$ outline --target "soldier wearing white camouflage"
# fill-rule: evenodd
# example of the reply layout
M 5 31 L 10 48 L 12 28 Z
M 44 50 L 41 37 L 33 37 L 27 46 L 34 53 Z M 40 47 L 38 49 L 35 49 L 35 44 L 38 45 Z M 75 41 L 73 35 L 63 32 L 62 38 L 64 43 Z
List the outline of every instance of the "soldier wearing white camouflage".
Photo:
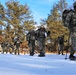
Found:
M 70 32 L 71 42 L 71 49 L 69 59 L 76 59 L 75 55 L 74 57 L 74 53 L 76 50 L 76 2 L 74 2 L 73 7 L 74 7 L 74 11 L 69 12 L 67 16 L 65 21 L 65 25 L 69 28 Z

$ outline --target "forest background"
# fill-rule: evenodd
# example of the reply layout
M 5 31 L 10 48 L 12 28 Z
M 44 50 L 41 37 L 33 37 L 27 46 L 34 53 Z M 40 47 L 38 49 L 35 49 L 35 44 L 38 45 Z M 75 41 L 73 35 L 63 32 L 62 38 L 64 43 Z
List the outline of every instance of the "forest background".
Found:
M 24 43 L 24 47 L 25 46 L 27 45 L 26 36 L 27 32 L 33 29 L 36 30 L 39 26 L 44 25 L 48 31 L 49 30 L 51 32 L 49 37 L 46 38 L 46 44 L 46 45 L 50 46 L 49 45 L 53 47 L 55 49 L 52 49 L 56 51 L 57 41 L 58 36 L 60 36 L 64 35 L 64 39 L 67 40 L 68 40 L 69 32 L 68 28 L 64 27 L 62 21 L 62 14 L 63 10 L 68 8 L 71 9 L 71 6 L 68 6 L 68 2 L 67 4 L 66 0 L 59 0 L 58 3 L 54 3 L 51 10 L 50 11 L 49 9 L 50 13 L 48 11 L 48 15 L 46 19 L 44 18 L 45 19 L 40 19 L 40 24 L 41 25 L 37 26 L 37 22 L 35 22 L 33 17 L 32 12 L 29 7 L 27 3 L 24 5 L 20 4 L 20 2 L 19 1 L 11 0 L 10 2 L 10 0 L 6 2 L 5 5 L 7 7 L 4 7 L 0 2 L 0 26 L 2 26 L 2 29 L 0 29 L 0 42 L 5 41 L 11 40 L 9 41 L 12 42 L 12 39 L 18 36 L 20 36 L 21 41 Z M 51 41 L 50 45 L 47 41 L 49 38 Z M 65 46 L 67 43 L 66 41 Z

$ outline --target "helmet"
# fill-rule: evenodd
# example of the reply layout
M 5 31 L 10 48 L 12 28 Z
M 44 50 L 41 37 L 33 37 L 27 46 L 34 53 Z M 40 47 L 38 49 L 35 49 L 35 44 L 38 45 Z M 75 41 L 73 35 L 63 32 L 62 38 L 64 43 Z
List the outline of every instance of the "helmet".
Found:
M 45 28 L 42 24 L 40 27 L 41 28 Z
M 28 31 L 31 33 L 32 33 L 36 32 L 33 30 Z
M 40 26 L 36 27 L 39 29 L 40 29 Z
M 74 2 L 73 5 L 74 8 L 76 6 L 76 2 Z

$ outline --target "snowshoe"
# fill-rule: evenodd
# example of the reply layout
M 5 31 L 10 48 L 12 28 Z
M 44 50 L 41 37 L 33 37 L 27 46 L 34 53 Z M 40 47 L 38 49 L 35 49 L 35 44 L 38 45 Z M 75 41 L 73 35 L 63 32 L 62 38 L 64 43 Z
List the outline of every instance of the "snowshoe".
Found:
M 76 60 L 76 57 L 72 55 L 70 55 L 69 58 L 71 60 Z
M 38 55 L 38 57 L 45 57 L 45 55 Z
M 68 58 L 71 60 L 75 60 L 76 62 L 76 57 L 74 58 Z

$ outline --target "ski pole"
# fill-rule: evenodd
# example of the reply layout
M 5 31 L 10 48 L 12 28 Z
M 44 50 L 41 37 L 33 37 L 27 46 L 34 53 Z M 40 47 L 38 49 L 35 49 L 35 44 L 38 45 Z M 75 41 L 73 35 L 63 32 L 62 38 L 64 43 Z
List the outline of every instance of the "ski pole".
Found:
M 69 32 L 68 41 L 66 42 L 68 42 L 66 50 L 66 54 L 65 59 L 67 59 L 67 55 L 69 47 L 69 43 L 70 37 L 70 30 Z

